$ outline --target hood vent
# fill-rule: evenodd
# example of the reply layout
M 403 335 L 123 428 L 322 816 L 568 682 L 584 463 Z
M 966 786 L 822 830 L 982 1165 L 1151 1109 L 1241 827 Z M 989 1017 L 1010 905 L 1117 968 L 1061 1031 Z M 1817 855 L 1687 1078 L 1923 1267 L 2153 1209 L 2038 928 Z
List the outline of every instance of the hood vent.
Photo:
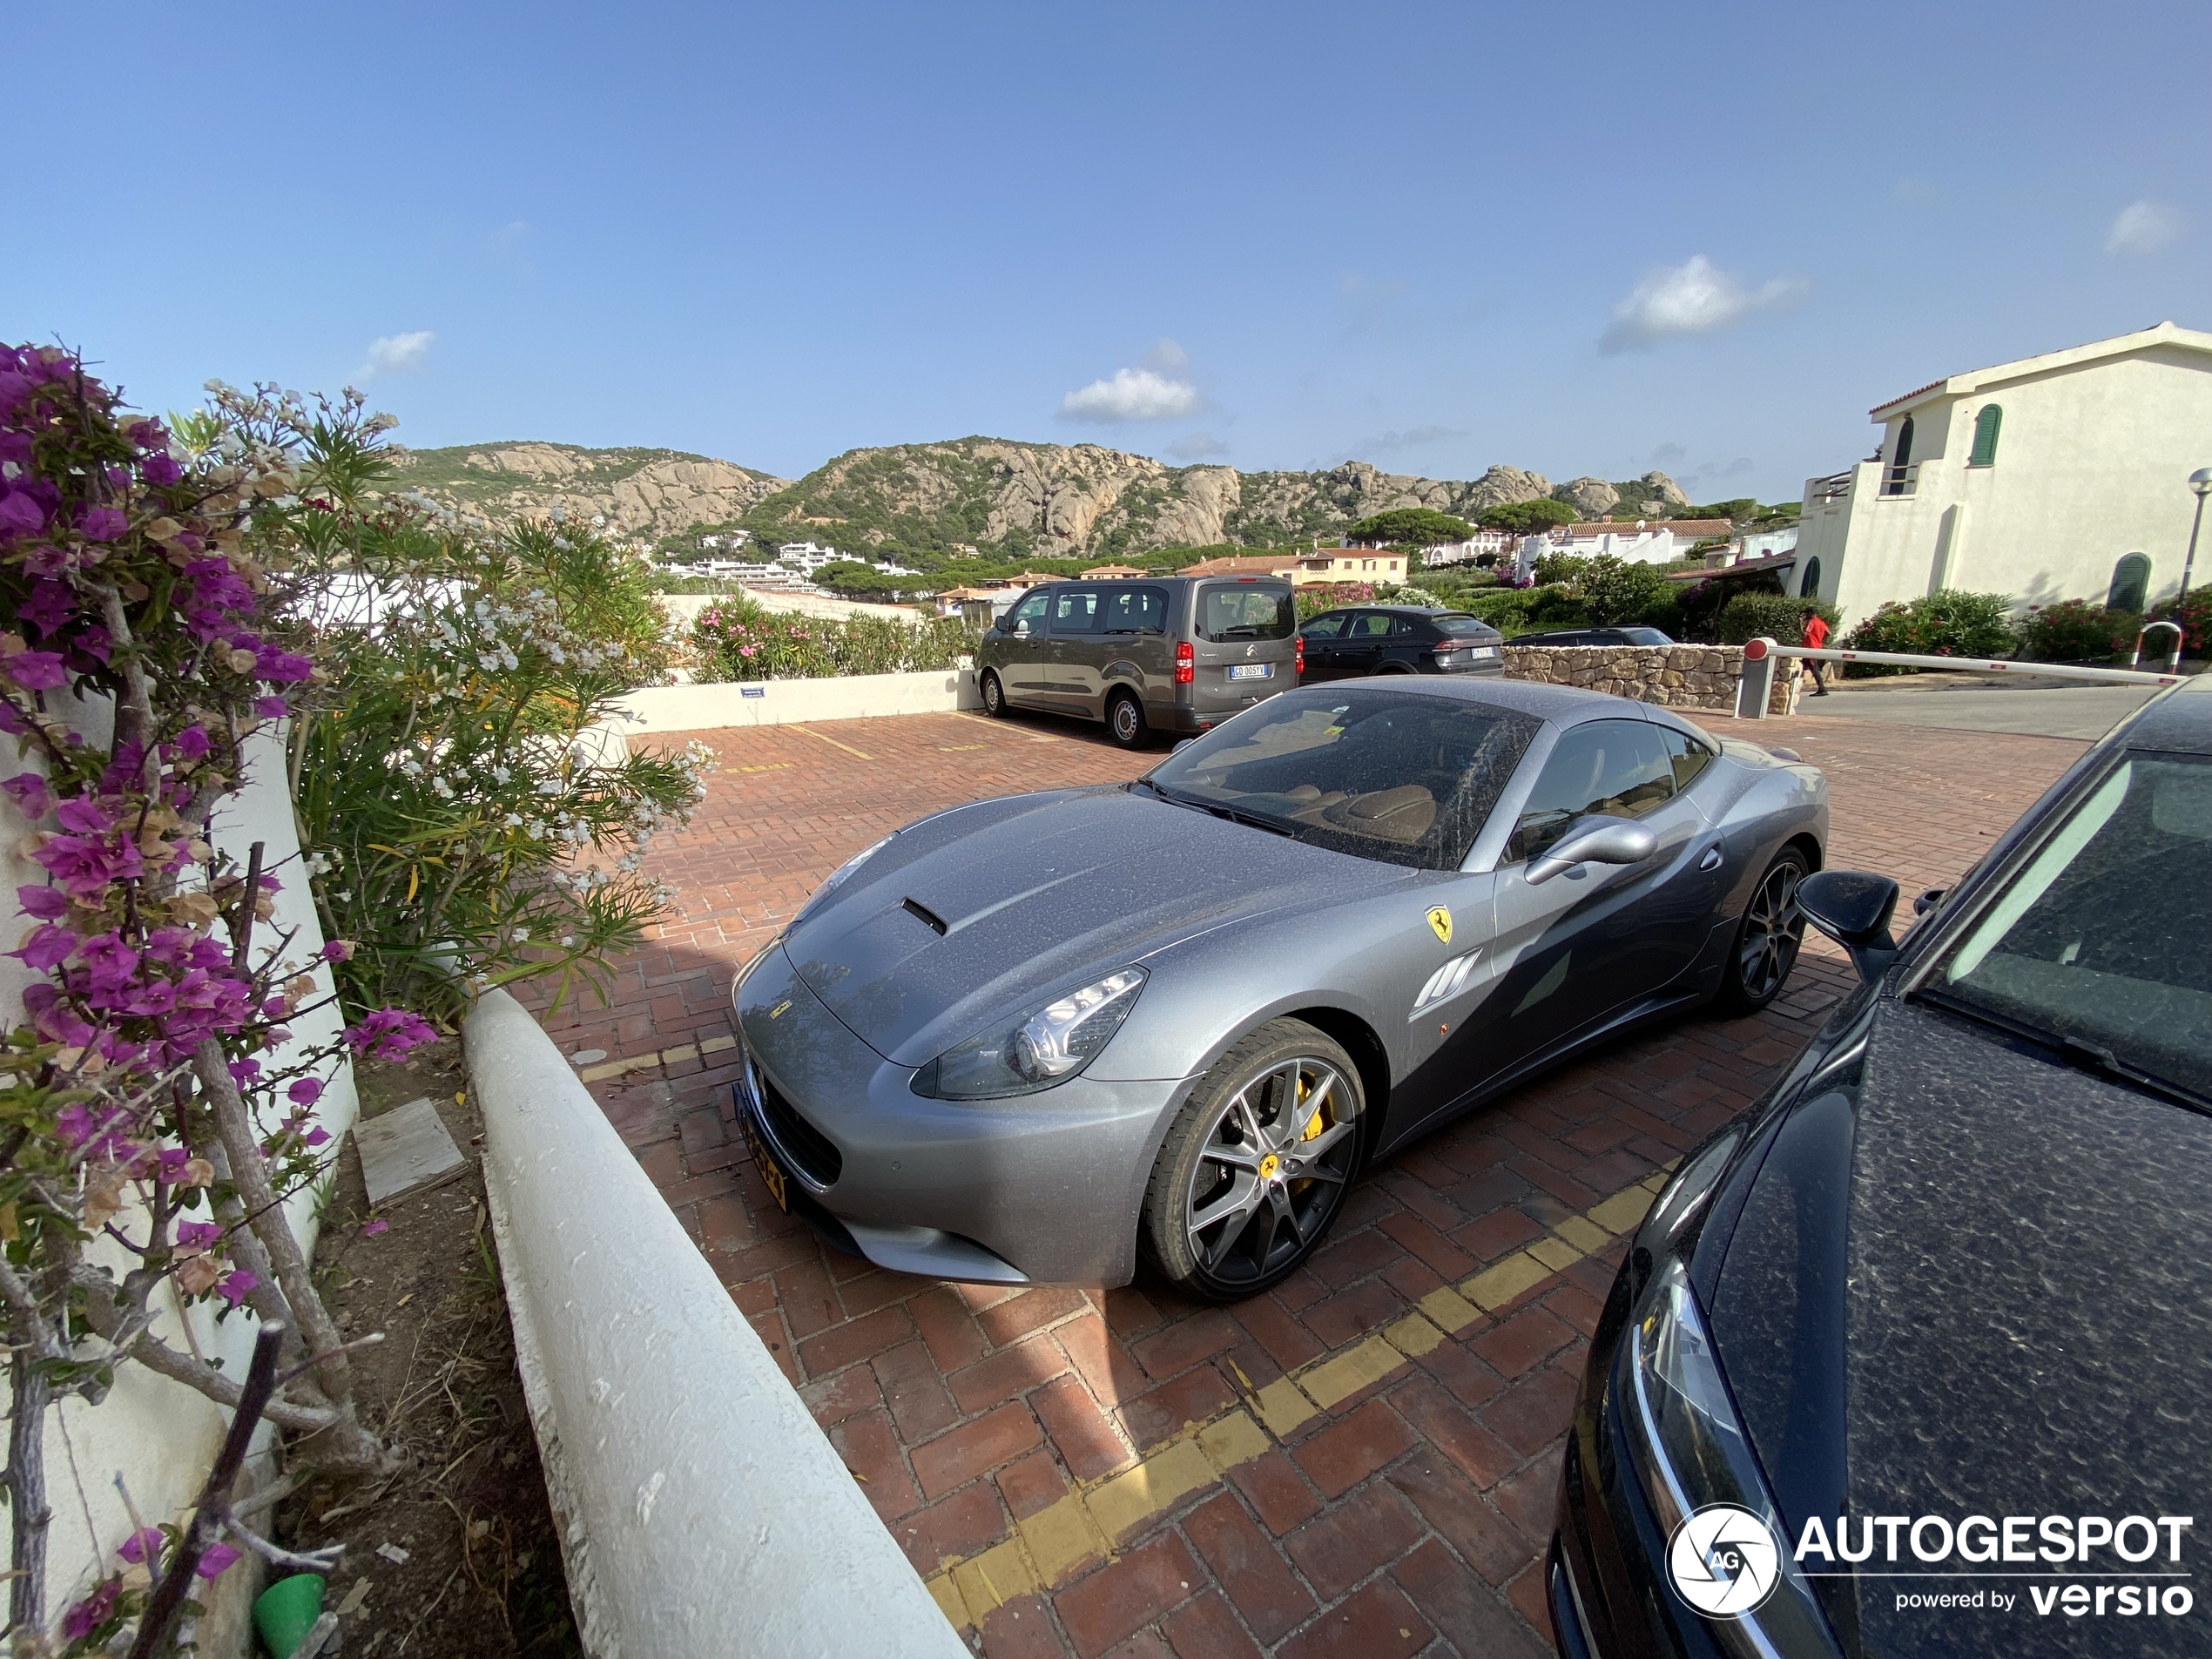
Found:
M 902 900 L 902 908 L 930 927 L 941 937 L 948 933 L 948 924 L 940 917 L 913 898 L 909 897 Z

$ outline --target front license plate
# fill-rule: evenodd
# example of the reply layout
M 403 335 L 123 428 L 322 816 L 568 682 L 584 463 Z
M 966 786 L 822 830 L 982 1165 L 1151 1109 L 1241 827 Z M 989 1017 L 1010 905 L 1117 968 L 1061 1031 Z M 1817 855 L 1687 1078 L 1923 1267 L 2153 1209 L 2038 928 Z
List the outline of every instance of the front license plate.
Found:
M 1273 664 L 1234 664 L 1228 669 L 1228 678 L 1231 680 L 1259 680 L 1271 678 Z
M 750 1111 L 740 1103 L 737 1123 L 762 1180 L 779 1210 L 788 1213 L 790 1208 L 786 1177 L 755 1129 Z

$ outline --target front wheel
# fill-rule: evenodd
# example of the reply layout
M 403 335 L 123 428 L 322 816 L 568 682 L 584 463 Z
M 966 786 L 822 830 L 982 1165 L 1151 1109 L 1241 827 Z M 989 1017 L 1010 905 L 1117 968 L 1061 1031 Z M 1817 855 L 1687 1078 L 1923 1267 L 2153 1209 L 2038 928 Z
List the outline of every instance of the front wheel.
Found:
M 1773 1001 L 1786 982 L 1801 948 L 1806 921 L 1797 902 L 1797 890 L 1810 869 L 1804 853 L 1792 846 L 1778 853 L 1761 878 L 1732 944 L 1716 1002 L 1724 1012 L 1739 1015 L 1758 1012 Z
M 995 671 L 986 670 L 981 678 L 980 691 L 985 712 L 994 718 L 1006 718 L 1009 710 L 1001 681 Z
M 1364 1096 L 1356 1066 L 1339 1044 L 1304 1022 L 1285 1019 L 1268 1022 L 1231 1048 L 1206 1075 L 1176 1120 L 1159 1154 L 1147 1193 L 1141 1229 L 1150 1254 L 1177 1290 L 1203 1299 L 1225 1303 L 1255 1294 L 1281 1281 L 1312 1255 L 1340 1211 L 1356 1163 Z

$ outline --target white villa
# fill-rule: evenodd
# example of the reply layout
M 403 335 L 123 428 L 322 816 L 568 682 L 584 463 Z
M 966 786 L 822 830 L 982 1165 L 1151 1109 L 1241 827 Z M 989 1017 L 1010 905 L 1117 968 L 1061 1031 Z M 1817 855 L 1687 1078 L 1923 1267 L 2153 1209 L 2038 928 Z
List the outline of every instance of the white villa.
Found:
M 2212 460 L 2212 334 L 2164 322 L 2140 332 L 1935 381 L 1870 411 L 1884 432 L 1876 455 L 1845 471 L 1807 482 L 1790 591 L 1828 598 L 1853 623 L 1890 600 L 1907 600 L 1941 588 L 2010 592 L 2022 607 L 2076 597 L 2138 611 L 2177 590 L 2196 503 L 2187 478 Z

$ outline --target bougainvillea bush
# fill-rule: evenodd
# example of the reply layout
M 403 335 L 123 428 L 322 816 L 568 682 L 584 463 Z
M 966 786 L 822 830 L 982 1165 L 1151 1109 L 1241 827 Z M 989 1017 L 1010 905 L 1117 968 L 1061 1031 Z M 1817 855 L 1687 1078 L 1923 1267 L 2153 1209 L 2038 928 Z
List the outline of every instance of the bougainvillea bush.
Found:
M 729 682 L 950 670 L 974 648 L 973 637 L 960 618 L 903 620 L 882 616 L 830 619 L 770 611 L 752 600 L 728 597 L 701 612 L 690 638 L 700 680 Z
M 311 406 L 290 395 L 215 387 L 212 426 L 193 435 L 298 456 L 300 489 L 264 525 L 287 550 L 287 625 L 317 659 L 342 666 L 334 684 L 294 699 L 287 755 L 314 888 L 327 928 L 357 947 L 338 970 L 341 991 L 358 1008 L 401 1001 L 452 1023 L 473 990 L 550 974 L 559 995 L 637 941 L 670 900 L 669 889 L 640 869 L 654 835 L 686 821 L 703 794 L 704 748 L 671 753 L 604 741 L 624 692 L 666 678 L 667 620 L 647 587 L 650 566 L 590 532 L 547 519 L 498 528 L 410 495 L 379 492 L 399 475 L 381 421 L 354 396 Z

